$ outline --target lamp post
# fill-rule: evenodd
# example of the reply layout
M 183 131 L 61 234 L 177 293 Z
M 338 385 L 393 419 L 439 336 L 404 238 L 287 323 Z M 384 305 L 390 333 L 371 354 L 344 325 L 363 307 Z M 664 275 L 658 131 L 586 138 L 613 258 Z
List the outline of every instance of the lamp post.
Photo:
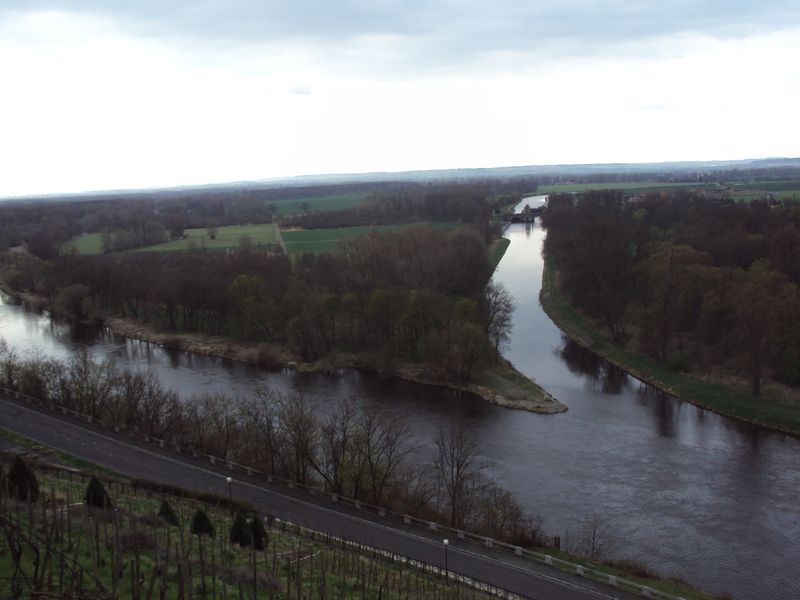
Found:
M 233 510 L 232 489 L 232 478 L 229 476 L 225 478 L 228 486 L 229 496 L 229 509 L 231 513 L 232 516 L 233 514 Z
M 445 571 L 446 579 L 450 580 L 449 579 L 448 558 L 448 553 L 449 539 L 444 539 L 443 542 L 444 547 L 445 563 Z

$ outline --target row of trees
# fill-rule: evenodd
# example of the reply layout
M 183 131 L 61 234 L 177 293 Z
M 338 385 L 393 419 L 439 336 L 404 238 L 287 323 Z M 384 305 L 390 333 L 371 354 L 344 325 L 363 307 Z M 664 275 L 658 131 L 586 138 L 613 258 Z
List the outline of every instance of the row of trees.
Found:
M 561 287 L 577 307 L 606 326 L 615 341 L 629 343 L 678 370 L 724 367 L 729 370 L 747 372 L 751 380 L 753 394 L 760 395 L 762 379 L 769 375 L 793 386 L 800 383 L 800 216 L 800 205 L 795 202 L 738 204 L 707 199 L 685 192 L 649 197 L 636 202 L 626 201 L 617 191 L 571 196 L 552 196 L 543 220 L 548 230 L 545 250 L 559 268 Z
M 392 224 L 424 221 L 437 222 L 463 222 L 483 225 L 488 223 L 493 209 L 482 186 L 474 185 L 442 185 L 429 188 L 415 188 L 391 193 L 381 192 L 370 195 L 364 205 L 348 209 L 328 212 L 317 212 L 284 218 L 284 224 L 308 229 L 362 225 Z
M 96 363 L 82 353 L 65 362 L 34 356 L 20 356 L 0 342 L 0 381 L 3 385 L 96 418 L 109 427 L 145 434 L 205 453 L 232 460 L 299 483 L 321 485 L 331 492 L 427 517 L 444 518 L 453 526 L 473 529 L 494 536 L 531 542 L 538 522 L 526 514 L 509 493 L 485 476 L 486 465 L 480 455 L 475 437 L 461 426 L 439 431 L 431 455 L 415 444 L 407 423 L 375 409 L 363 410 L 350 399 L 322 409 L 301 396 L 287 396 L 261 389 L 251 398 L 232 398 L 219 393 L 182 400 L 175 392 L 164 389 L 151 372 L 122 370 L 109 361 Z

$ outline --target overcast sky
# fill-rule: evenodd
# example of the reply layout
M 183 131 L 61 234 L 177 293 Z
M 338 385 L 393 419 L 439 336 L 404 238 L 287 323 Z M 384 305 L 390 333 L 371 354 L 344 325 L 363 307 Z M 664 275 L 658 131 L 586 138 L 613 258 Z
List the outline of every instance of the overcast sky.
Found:
M 800 155 L 800 2 L 776 0 L 603 0 L 192 0 L 1 0 L 0 11 L 0 196 L 248 180 L 307 174 L 540 164 L 726 159 Z

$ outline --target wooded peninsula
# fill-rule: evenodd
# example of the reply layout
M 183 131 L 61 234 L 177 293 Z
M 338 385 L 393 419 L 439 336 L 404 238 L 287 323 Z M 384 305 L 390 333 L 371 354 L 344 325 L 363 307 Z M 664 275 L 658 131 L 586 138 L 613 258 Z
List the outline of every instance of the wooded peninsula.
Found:
M 501 226 L 491 218 L 517 201 L 528 180 L 505 183 L 446 184 L 379 189 L 354 206 L 329 205 L 326 210 L 311 210 L 310 202 L 297 200 L 291 212 L 269 196 L 242 192 L 197 197 L 104 199 L 59 203 L 19 203 L 6 207 L 0 239 L 7 250 L 0 259 L 0 276 L 6 290 L 35 296 L 58 314 L 77 320 L 102 322 L 122 333 L 174 347 L 248 360 L 266 367 L 290 367 L 306 370 L 357 367 L 471 392 L 496 403 L 543 412 L 566 410 L 501 358 L 510 331 L 514 300 L 503 287 L 490 281 Z M 283 238 L 300 231 L 308 248 L 332 230 L 339 240 L 331 251 L 288 252 Z M 275 235 L 271 243 L 244 233 L 227 247 L 215 245 L 222 231 L 238 229 Z M 80 246 L 87 235 L 99 235 L 101 247 L 91 252 Z M 343 198 L 323 189 L 306 191 L 318 198 Z M 189 245 L 180 246 L 193 231 Z M 371 231 L 356 230 L 370 224 Z

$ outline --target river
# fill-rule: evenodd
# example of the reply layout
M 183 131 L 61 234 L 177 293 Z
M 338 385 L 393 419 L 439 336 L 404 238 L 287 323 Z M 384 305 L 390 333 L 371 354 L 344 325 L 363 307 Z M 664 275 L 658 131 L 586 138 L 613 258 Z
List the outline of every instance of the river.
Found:
M 36 351 L 63 358 L 83 348 L 96 357 L 114 356 L 121 366 L 153 369 L 165 385 L 188 397 L 191 393 L 218 390 L 247 396 L 258 385 L 307 395 L 324 409 L 340 397 L 355 396 L 363 405 L 379 405 L 410 422 L 419 441 L 431 440 L 438 426 L 462 418 L 479 431 L 482 451 L 493 475 L 530 510 L 544 517 L 544 528 L 550 535 L 577 531 L 582 521 L 599 514 L 612 544 L 607 556 L 634 559 L 664 575 L 679 577 L 703 589 L 740 598 L 789 600 L 800 597 L 800 440 L 731 420 L 651 390 L 595 355 L 567 342 L 539 305 L 544 231 L 535 225 L 511 224 L 506 234 L 512 242 L 495 275 L 519 301 L 512 337 L 505 356 L 570 408 L 565 414 L 541 415 L 501 408 L 463 394 L 345 370 L 332 375 L 268 372 L 258 368 L 184 352 L 169 352 L 159 346 L 120 337 L 105 330 L 72 327 L 0 298 L 0 336 L 20 350 Z M 543 196 L 522 202 L 542 203 Z

